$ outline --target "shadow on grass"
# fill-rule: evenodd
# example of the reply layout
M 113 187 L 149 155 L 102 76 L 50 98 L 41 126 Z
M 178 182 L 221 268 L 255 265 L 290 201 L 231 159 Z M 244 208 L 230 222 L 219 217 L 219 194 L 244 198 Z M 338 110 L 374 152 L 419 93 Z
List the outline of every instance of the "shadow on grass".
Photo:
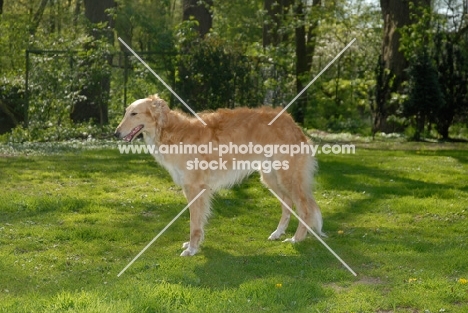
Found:
M 207 287 L 214 288 L 236 287 L 249 280 L 260 278 L 266 278 L 279 275 L 293 279 L 303 279 L 308 277 L 316 282 L 331 281 L 346 279 L 353 279 L 353 277 L 327 250 L 311 239 L 295 245 L 295 249 L 300 252 L 296 255 L 278 254 L 265 254 L 233 255 L 222 250 L 211 247 L 203 247 L 201 254 L 202 254 L 209 260 L 202 266 L 197 267 L 195 271 L 198 275 L 205 282 Z M 289 245 L 290 243 L 275 242 L 279 245 Z
M 372 155 L 365 155 L 364 158 L 353 157 L 353 159 L 336 157 L 324 158 L 320 160 L 320 170 L 319 174 L 320 186 L 320 192 L 326 193 L 331 190 L 333 194 L 329 198 L 339 209 L 334 212 L 327 212 L 326 204 L 321 206 L 324 217 L 325 232 L 338 230 L 342 223 L 348 223 L 370 213 L 397 215 L 403 213 L 415 216 L 424 214 L 435 210 L 437 208 L 428 208 L 423 200 L 428 198 L 432 198 L 452 200 L 457 192 L 468 192 L 468 186 L 443 171 L 437 177 L 425 171 L 424 161 L 421 166 L 421 180 L 407 177 L 407 176 L 418 177 L 417 172 L 410 173 L 414 166 L 414 171 L 421 165 L 415 162 L 402 164 L 405 168 L 399 168 L 400 164 L 396 164 L 395 168 L 384 167 L 380 168 L 380 162 L 372 159 Z M 439 157 L 451 157 L 462 163 L 467 160 L 466 151 L 445 151 L 427 151 L 423 152 L 411 151 L 404 151 L 402 156 L 421 157 L 426 157 L 432 155 Z M 397 200 L 405 197 L 412 200 L 411 205 L 401 206 L 394 206 L 386 200 L 391 199 Z M 441 175 L 445 175 L 445 183 L 427 181 L 432 178 L 438 179 Z M 353 193 L 352 197 L 335 197 L 337 195 Z M 373 229 L 363 230 L 363 233 L 372 233 Z M 368 159 L 371 165 L 365 165 Z M 375 156 L 381 159 L 381 154 Z M 381 162 L 386 162 L 383 158 Z
M 386 198 L 409 196 L 417 198 L 424 198 L 433 196 L 435 191 L 440 198 L 451 198 L 450 194 L 446 195 L 445 193 L 456 188 L 453 184 L 447 184 L 431 182 L 403 177 L 404 173 L 399 172 L 397 169 L 393 170 L 383 169 L 373 166 L 367 166 L 359 162 L 350 163 L 348 159 L 342 161 L 335 159 L 323 159 L 320 163 L 321 169 L 319 175 L 321 182 L 321 189 L 326 192 L 327 189 L 339 191 L 348 191 L 361 193 L 365 192 L 366 200 L 376 200 Z M 423 175 L 425 169 L 421 169 Z M 415 168 L 419 165 L 414 164 Z
M 194 285 L 207 288 L 213 291 L 220 291 L 228 289 L 239 289 L 241 293 L 245 293 L 247 298 L 263 299 L 275 303 L 281 302 L 283 298 L 285 303 L 295 301 L 295 309 L 305 308 L 316 302 L 326 300 L 330 293 L 323 288 L 324 284 L 340 281 L 351 281 L 355 279 L 346 270 L 332 265 L 334 261 L 329 256 L 319 253 L 315 256 L 305 253 L 296 256 L 286 255 L 268 255 L 262 254 L 235 256 L 219 249 L 204 247 L 202 253 L 207 259 L 207 263 L 195 267 L 194 272 L 200 282 Z M 282 299 L 270 298 L 280 294 Z
M 440 150 L 435 153 L 440 156 L 451 157 L 456 159 L 457 161 L 466 165 L 468 164 L 468 150 L 467 150 Z M 428 151 L 423 154 L 427 155 L 435 155 L 430 151 Z M 467 149 L 468 149 L 468 144 L 466 144 Z M 412 153 L 417 154 L 417 153 L 413 151 Z M 418 153 L 419 156 L 422 153 Z

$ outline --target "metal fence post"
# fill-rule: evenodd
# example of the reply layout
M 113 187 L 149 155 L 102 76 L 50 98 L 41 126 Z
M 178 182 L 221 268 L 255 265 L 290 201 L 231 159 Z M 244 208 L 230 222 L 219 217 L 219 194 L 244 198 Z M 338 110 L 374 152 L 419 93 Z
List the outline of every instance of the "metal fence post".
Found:
M 26 48 L 25 54 L 26 68 L 25 87 L 25 95 L 24 114 L 24 127 L 28 129 L 29 120 L 28 116 L 29 106 L 29 72 L 30 68 L 29 63 L 30 51 Z

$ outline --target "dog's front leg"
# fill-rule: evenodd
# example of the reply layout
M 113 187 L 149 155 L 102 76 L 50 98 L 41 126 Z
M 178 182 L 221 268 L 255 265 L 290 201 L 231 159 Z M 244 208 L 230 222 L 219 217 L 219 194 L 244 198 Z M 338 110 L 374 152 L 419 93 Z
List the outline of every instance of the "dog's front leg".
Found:
M 185 249 L 181 254 L 181 256 L 191 256 L 197 253 L 200 245 L 204 238 L 204 232 L 203 228 L 209 214 L 210 208 L 211 191 L 208 186 L 204 185 L 196 187 L 184 184 L 183 189 L 188 202 L 192 201 L 200 192 L 201 190 L 206 189 L 191 205 L 189 209 L 190 211 L 190 241 L 183 244 L 182 248 Z

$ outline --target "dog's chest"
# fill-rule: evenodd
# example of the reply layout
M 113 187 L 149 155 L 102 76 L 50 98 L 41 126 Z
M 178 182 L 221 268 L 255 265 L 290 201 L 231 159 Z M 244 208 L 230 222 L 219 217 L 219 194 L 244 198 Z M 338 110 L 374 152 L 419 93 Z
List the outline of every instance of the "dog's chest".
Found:
M 183 184 L 183 172 L 181 171 L 170 162 L 164 154 L 154 154 L 155 160 L 167 170 L 171 176 L 173 180 L 177 185 L 182 186 Z

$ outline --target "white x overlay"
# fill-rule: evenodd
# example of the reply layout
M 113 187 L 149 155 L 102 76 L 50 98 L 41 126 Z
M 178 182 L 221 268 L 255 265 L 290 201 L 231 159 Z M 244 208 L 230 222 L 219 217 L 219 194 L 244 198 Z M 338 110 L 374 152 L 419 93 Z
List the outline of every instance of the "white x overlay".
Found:
M 129 47 L 121 37 L 118 37 L 118 40 L 136 57 L 153 75 L 171 92 L 181 103 L 185 105 L 185 106 L 202 124 L 206 126 L 207 125 L 189 105 L 180 97 L 178 95 L 169 85 L 165 83 L 163 79 L 151 69 L 151 68 L 141 57 L 136 54 L 134 50 Z
M 268 125 L 272 125 L 305 91 L 336 61 L 356 40 L 355 37 L 349 44 L 336 55 L 334 59 L 327 64 L 306 86 L 292 99 L 288 105 L 286 105 Z M 153 71 L 145 61 L 140 57 L 118 36 L 118 39 L 141 63 L 188 109 L 202 124 L 207 125 L 189 105 L 181 98 L 177 94 L 169 85 L 165 83 L 163 79 Z M 152 241 L 145 246 L 140 252 L 117 276 L 120 277 L 143 253 L 167 230 L 202 194 L 207 189 L 203 189 L 195 198 L 190 201 L 184 209 L 176 216 L 154 237 Z M 305 226 L 307 230 L 319 240 L 354 276 L 358 276 L 322 239 L 276 194 L 273 190 L 269 189 L 272 194 Z

